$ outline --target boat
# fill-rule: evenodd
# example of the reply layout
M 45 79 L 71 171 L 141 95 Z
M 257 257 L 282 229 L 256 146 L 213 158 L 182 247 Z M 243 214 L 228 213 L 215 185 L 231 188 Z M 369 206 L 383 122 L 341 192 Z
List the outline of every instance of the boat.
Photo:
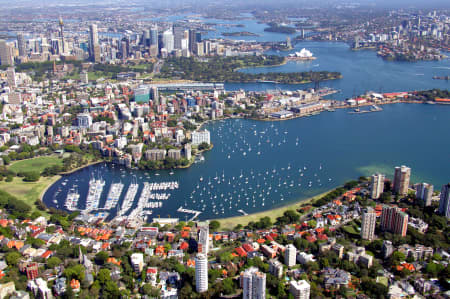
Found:
M 124 185 L 124 184 L 120 182 L 118 183 L 112 183 L 105 203 L 104 208 L 105 209 L 109 210 L 115 208 L 122 193 L 122 192 Z
M 121 208 L 118 212 L 118 215 L 122 216 L 123 215 L 130 209 L 135 199 L 139 186 L 137 183 L 131 183 L 128 189 L 124 199 L 122 203 Z
M 86 200 L 86 210 L 89 211 L 98 209 L 100 199 L 105 183 L 105 182 L 102 178 L 96 179 L 97 178 L 92 178 L 89 182 L 89 187 L 88 194 Z
M 75 189 L 72 189 L 68 192 L 65 203 L 64 205 L 67 210 L 72 211 L 78 210 L 77 206 L 80 195 L 79 194 Z

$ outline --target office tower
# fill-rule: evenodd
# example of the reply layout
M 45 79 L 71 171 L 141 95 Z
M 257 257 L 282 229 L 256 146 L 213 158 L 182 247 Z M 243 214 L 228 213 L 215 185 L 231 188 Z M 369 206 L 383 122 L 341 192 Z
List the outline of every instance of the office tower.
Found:
M 0 40 L 0 65 L 8 65 L 12 66 L 14 63 L 13 58 L 11 54 L 11 50 L 9 45 L 7 44 L 5 40 Z
M 26 48 L 25 39 L 23 33 L 19 33 L 17 34 L 18 48 L 19 52 L 19 56 L 24 57 L 22 56 L 26 56 Z
M 168 51 L 166 52 L 171 53 L 174 49 L 174 36 L 171 31 L 165 31 L 162 38 L 163 40 L 163 47 Z M 180 49 L 181 47 L 181 39 L 180 41 Z
M 266 299 L 265 289 L 266 291 L 266 274 L 260 272 L 256 267 L 251 267 L 241 274 L 241 285 L 243 289 L 243 299 Z
M 156 46 L 158 48 L 159 41 L 158 40 L 158 30 L 157 26 L 155 26 L 151 28 L 150 33 L 150 46 Z
M 59 18 L 60 34 L 62 46 L 62 53 L 65 53 L 66 49 L 65 48 L 64 29 L 64 24 L 62 18 L 62 17 Z
M 296 257 L 297 251 L 295 246 L 291 244 L 290 244 L 286 246 L 285 251 L 285 255 L 284 260 L 285 258 L 285 264 L 289 267 L 291 267 L 295 265 L 296 263 Z
M 422 200 L 424 204 L 424 206 L 429 206 L 431 205 L 432 197 L 434 189 L 433 185 L 426 183 L 421 183 L 416 186 L 416 198 Z
M 444 216 L 448 218 L 450 218 L 450 183 L 447 184 L 442 186 L 440 197 L 439 209 L 439 213 Z
M 303 280 L 298 281 L 292 280 L 290 283 L 290 292 L 293 296 L 296 299 L 309 299 L 310 297 L 310 285 L 307 281 Z
M 151 87 L 150 92 L 150 97 L 152 100 L 154 104 L 155 105 L 159 105 L 159 95 L 158 88 L 156 86 L 152 86 L 154 87 Z
M 97 25 L 95 24 L 91 24 L 89 28 L 90 28 L 89 37 L 89 52 L 91 60 L 92 60 L 96 61 L 95 50 L 96 46 L 99 45 L 98 32 Z M 100 52 L 100 48 L 98 46 L 98 52 Z
M 12 89 L 16 88 L 17 87 L 16 76 L 14 67 L 9 67 L 7 70 L 7 78 L 8 86 Z
M 209 222 L 206 222 L 199 225 L 198 236 L 198 253 L 202 253 L 206 255 L 208 254 L 209 248 Z
M 371 176 L 370 190 L 371 198 L 376 199 L 378 199 L 383 191 L 384 189 L 384 184 L 385 176 L 377 173 Z
M 361 238 L 364 239 L 369 240 L 373 240 L 374 238 L 374 234 L 376 223 L 376 213 L 373 209 L 373 208 L 369 207 L 364 211 L 362 215 L 361 234 Z
M 150 30 L 146 30 L 148 29 L 144 30 L 142 35 L 141 44 L 142 45 L 148 47 L 146 46 L 150 46 Z
M 384 231 L 389 231 L 395 234 L 401 234 L 402 236 L 406 236 L 407 229 L 408 223 L 408 215 L 400 210 L 398 207 L 384 205 L 382 210 L 381 221 L 381 229 Z
M 121 51 L 122 59 L 126 59 L 128 56 L 128 50 L 127 43 L 126 41 L 122 41 L 121 44 Z
M 184 39 L 184 35 L 185 29 L 179 25 L 174 25 L 173 28 L 174 45 L 174 49 L 182 49 L 182 44 L 181 40 Z M 166 48 L 167 50 L 167 47 Z
M 399 195 L 405 195 L 407 194 L 410 180 L 411 170 L 410 168 L 405 166 L 400 166 L 402 167 L 395 167 L 395 171 L 393 185 L 393 191 Z
M 191 53 L 195 53 L 197 49 L 196 31 L 192 29 L 190 29 L 189 32 L 189 50 Z
M 198 253 L 195 259 L 195 269 L 196 287 L 196 291 L 199 293 L 204 292 L 208 290 L 208 261 L 206 255 L 204 254 Z

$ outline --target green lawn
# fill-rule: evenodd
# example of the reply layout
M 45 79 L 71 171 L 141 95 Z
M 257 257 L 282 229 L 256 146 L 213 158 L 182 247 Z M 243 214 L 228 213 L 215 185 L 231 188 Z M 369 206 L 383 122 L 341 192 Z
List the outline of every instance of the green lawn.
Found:
M 53 156 L 44 156 L 30 159 L 17 161 L 12 163 L 8 168 L 8 169 L 13 171 L 17 173 L 19 172 L 28 171 L 36 171 L 40 173 L 47 167 L 55 165 L 62 165 L 62 159 L 55 155 L 51 155 Z
M 44 192 L 49 186 L 60 178 L 60 176 L 55 176 L 53 177 L 41 177 L 38 182 L 23 182 L 22 178 L 18 177 L 14 177 L 13 181 L 11 182 L 0 181 L 0 189 L 5 191 L 30 205 L 33 211 L 38 210 L 34 204 L 37 199 L 41 198 Z
M 272 222 L 275 222 L 276 218 L 282 216 L 285 211 L 290 210 L 295 210 L 299 208 L 302 204 L 306 203 L 310 203 L 322 197 L 331 191 L 331 190 L 315 196 L 311 198 L 278 208 L 270 210 L 257 213 L 250 214 L 245 216 L 239 216 L 227 218 L 219 219 L 214 219 L 220 222 L 220 229 L 233 229 L 236 225 L 240 224 L 244 226 L 248 224 L 251 220 L 255 222 L 262 218 L 262 217 L 269 216 Z
M 342 229 L 346 232 L 351 235 L 359 235 L 360 233 L 356 231 L 354 227 L 350 225 L 346 226 L 343 226 Z

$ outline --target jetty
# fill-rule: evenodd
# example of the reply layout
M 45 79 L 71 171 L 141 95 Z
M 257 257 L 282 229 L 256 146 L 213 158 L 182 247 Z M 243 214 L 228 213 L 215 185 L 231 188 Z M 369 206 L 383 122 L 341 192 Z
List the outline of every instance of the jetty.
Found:
M 197 217 L 203 212 L 194 210 L 188 209 L 186 209 L 181 206 L 177 209 L 177 212 L 187 213 L 190 214 L 195 214 L 187 221 L 191 221 L 193 220 Z

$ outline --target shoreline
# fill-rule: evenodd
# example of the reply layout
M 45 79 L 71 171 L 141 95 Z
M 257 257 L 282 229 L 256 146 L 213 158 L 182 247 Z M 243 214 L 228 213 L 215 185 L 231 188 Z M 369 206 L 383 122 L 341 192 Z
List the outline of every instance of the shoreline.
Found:
M 299 208 L 299 205 L 307 204 L 311 204 L 327 194 L 332 191 L 339 187 L 339 186 L 324 192 L 302 200 L 297 200 L 282 206 L 273 209 L 269 209 L 265 211 L 257 212 L 246 215 L 236 216 L 224 218 L 212 218 L 208 220 L 214 220 L 220 222 L 220 229 L 225 229 L 232 230 L 236 225 L 240 224 L 244 226 L 248 224 L 251 221 L 259 221 L 259 219 L 266 216 L 270 217 L 273 223 L 276 219 L 276 218 L 282 215 L 285 211 Z

